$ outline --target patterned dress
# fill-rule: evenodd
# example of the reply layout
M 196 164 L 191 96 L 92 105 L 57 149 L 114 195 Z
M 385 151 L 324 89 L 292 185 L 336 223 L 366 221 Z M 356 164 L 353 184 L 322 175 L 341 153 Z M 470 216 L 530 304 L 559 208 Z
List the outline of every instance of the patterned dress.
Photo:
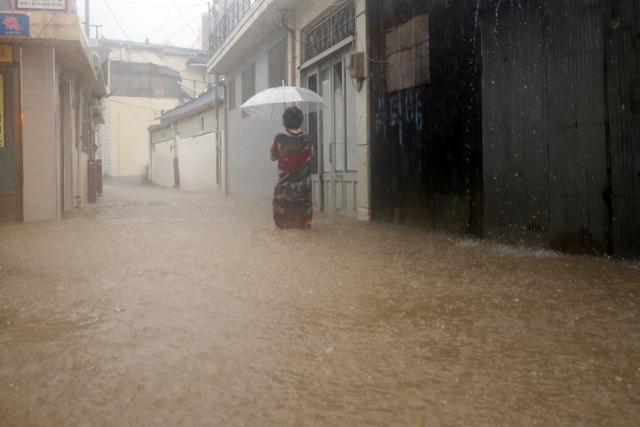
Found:
M 271 161 L 278 161 L 279 179 L 274 191 L 273 204 L 273 215 L 276 226 L 283 229 L 297 228 L 298 229 L 309 228 L 312 217 L 311 172 L 311 162 L 314 156 L 313 146 L 309 136 L 301 132 L 297 134 L 287 131 L 277 134 L 271 148 Z

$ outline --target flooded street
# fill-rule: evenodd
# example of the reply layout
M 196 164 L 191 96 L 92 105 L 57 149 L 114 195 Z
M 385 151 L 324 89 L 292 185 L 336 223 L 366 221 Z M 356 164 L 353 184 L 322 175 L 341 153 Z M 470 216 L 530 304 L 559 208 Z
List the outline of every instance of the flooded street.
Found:
M 174 191 L 108 180 L 102 200 L 97 205 L 61 222 L 0 224 L 0 425 L 174 425 L 197 426 L 370 425 L 602 425 L 635 426 L 640 424 L 640 264 L 561 255 L 546 251 L 526 250 L 452 236 L 317 214 L 310 232 L 274 230 L 269 203 Z

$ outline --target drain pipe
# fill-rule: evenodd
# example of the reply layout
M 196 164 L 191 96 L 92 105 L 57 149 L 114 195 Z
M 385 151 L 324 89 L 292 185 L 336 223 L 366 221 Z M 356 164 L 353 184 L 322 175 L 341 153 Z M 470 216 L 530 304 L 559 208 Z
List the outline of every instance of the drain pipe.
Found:
M 84 99 L 84 87 L 81 82 L 77 87 L 76 100 L 77 98 L 76 115 L 76 166 L 77 170 L 76 175 L 76 195 L 75 193 L 76 208 L 82 208 L 81 166 L 81 154 L 84 141 L 83 125 L 84 113 L 83 109 Z
M 216 180 L 217 190 L 219 191 L 222 184 L 222 173 L 221 166 L 222 162 L 221 157 L 221 135 L 220 131 L 219 108 L 219 101 L 218 97 L 220 80 L 219 82 L 219 77 L 216 73 L 214 83 L 214 101 L 215 105 L 216 127 L 215 147 L 216 151 Z
M 228 118 L 229 114 L 228 101 L 228 93 L 227 82 L 225 81 L 223 85 L 224 113 L 224 137 L 223 144 L 224 150 L 223 163 L 224 174 L 222 175 L 224 182 L 224 195 L 228 196 L 229 192 L 228 185 L 228 137 L 229 133 L 228 131 L 229 127 L 228 125 L 229 121 Z
M 296 33 L 295 28 L 290 27 L 287 23 L 287 18 L 285 13 L 281 13 L 281 25 L 287 32 L 291 41 L 290 46 L 291 46 L 290 53 L 290 62 L 291 86 L 296 86 L 297 81 L 296 68 Z M 282 10 L 285 12 L 289 12 L 289 16 L 293 16 L 294 11 L 290 10 Z

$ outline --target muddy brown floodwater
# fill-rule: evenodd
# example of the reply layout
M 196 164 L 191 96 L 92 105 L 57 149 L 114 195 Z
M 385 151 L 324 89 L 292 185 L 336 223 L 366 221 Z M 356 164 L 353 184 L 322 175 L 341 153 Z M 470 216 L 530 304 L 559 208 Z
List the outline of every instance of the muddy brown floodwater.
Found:
M 173 191 L 110 180 L 100 203 L 63 222 L 0 224 L 0 425 L 105 426 L 183 425 L 188 426 L 384 425 L 421 426 L 454 425 L 640 425 L 640 264 L 562 255 L 329 216 L 317 216 L 311 232 L 274 231 L 268 203 Z

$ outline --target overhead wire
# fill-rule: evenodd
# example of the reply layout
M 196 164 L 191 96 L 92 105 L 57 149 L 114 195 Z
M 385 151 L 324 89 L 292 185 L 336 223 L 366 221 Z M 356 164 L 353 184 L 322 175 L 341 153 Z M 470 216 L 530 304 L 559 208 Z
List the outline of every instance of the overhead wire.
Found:
M 117 18 L 110 5 L 108 0 L 104 0 L 104 2 L 107 7 L 107 8 L 111 15 L 114 19 L 117 25 L 120 29 L 125 38 L 132 44 L 136 43 L 130 39 L 132 38 L 129 37 Z M 147 62 L 151 63 L 155 63 L 155 62 L 149 59 L 141 50 L 136 48 L 132 46 L 134 50 L 138 51 L 138 52 Z
M 185 23 L 195 37 L 199 37 L 197 35 L 191 26 L 178 6 L 175 0 L 172 0 L 172 2 L 182 18 Z
M 174 22 L 175 22 L 175 17 L 172 17 L 171 19 L 165 22 L 161 25 L 147 33 L 147 34 L 142 37 L 145 38 L 158 31 L 166 28 L 166 26 Z M 191 12 L 194 8 L 198 6 L 199 5 L 195 5 L 191 7 L 184 13 L 187 13 Z M 184 30 L 184 26 L 180 28 Z M 198 15 L 199 18 L 202 15 Z M 176 6 L 172 6 L 170 7 L 174 7 Z
M 180 33 L 186 29 L 187 28 L 186 24 L 185 26 L 183 26 L 177 31 L 166 37 L 166 39 L 168 39 Z M 200 15 L 197 16 L 188 23 L 192 23 L 196 20 L 200 18 Z M 193 33 L 193 30 L 192 31 Z M 197 38 L 197 35 L 196 36 Z
M 117 25 L 124 36 L 130 43 L 137 43 L 130 38 L 124 29 L 113 10 L 109 3 L 109 0 L 104 0 L 105 5 L 106 5 L 109 12 L 114 19 Z M 189 21 L 175 32 L 165 38 L 168 39 L 182 32 L 189 26 L 194 36 L 198 37 L 193 30 L 189 25 L 194 22 L 202 16 L 199 14 Z M 143 36 L 146 39 L 150 35 L 154 33 L 159 30 L 163 29 L 170 23 L 175 20 L 172 20 L 155 29 Z M 133 47 L 134 50 L 137 50 L 144 59 L 151 63 L 155 63 L 152 61 L 139 49 Z M 196 4 L 191 6 L 187 12 L 188 13 L 200 4 Z M 178 6 L 174 0 L 174 4 L 175 5 L 171 6 L 176 8 L 180 11 Z
M 112 0 L 116 3 L 132 5 L 148 8 L 148 7 L 155 8 L 174 8 L 176 5 L 158 5 L 146 4 L 138 2 L 127 1 L 121 0 Z M 194 7 L 208 4 L 208 2 L 200 2 L 198 3 L 182 4 L 178 4 L 179 7 Z

